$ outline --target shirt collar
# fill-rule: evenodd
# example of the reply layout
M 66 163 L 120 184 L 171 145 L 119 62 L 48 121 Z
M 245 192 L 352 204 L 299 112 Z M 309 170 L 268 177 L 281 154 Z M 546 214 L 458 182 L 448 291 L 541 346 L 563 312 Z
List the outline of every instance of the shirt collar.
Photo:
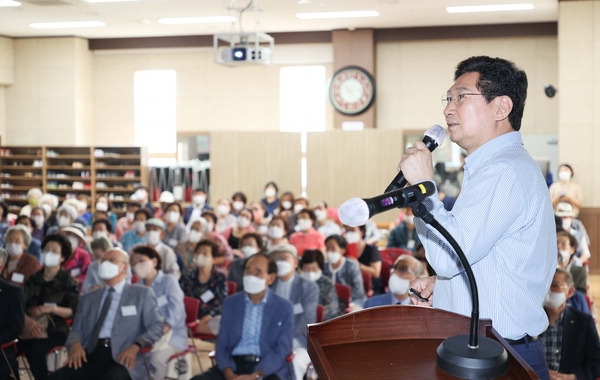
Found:
M 124 279 L 112 287 L 116 293 L 121 294 L 122 294 L 124 287 L 126 283 L 125 279 Z M 109 286 L 105 284 L 106 289 L 110 288 L 109 287 Z
M 503 150 L 508 146 L 513 145 L 518 145 L 522 146 L 523 144 L 520 132 L 516 131 L 500 135 L 487 142 L 465 158 L 465 163 L 464 170 L 469 172 L 477 169 L 486 163 L 490 158 L 496 157 L 499 152 Z

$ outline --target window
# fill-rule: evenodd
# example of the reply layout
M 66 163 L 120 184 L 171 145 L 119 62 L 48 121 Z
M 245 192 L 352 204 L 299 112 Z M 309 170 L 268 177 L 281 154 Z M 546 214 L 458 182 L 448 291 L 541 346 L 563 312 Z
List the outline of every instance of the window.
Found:
M 280 68 L 280 105 L 279 109 L 280 115 L 280 131 L 285 132 L 314 132 L 325 131 L 326 125 L 326 74 L 324 66 L 292 66 Z
M 176 153 L 176 70 L 146 70 L 134 72 L 134 120 L 135 142 L 136 146 L 147 146 L 149 153 Z

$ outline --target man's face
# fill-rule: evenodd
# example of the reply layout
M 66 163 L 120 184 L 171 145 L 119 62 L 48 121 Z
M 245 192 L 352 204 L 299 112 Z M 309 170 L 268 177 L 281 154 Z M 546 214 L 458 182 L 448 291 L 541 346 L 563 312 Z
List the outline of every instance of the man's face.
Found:
M 408 260 L 400 260 L 394 265 L 393 272 L 393 273 L 404 279 L 411 281 L 415 280 L 417 277 L 411 264 Z
M 456 143 L 470 154 L 479 147 L 494 137 L 496 117 L 495 113 L 496 109 L 496 98 L 489 103 L 487 103 L 483 95 L 466 95 L 462 100 L 460 94 L 481 94 L 476 85 L 479 77 L 479 73 L 473 72 L 462 74 L 448 91 L 447 96 L 451 97 L 456 100 L 451 102 L 444 108 L 444 113 L 450 135 L 450 140 Z
M 280 252 L 282 251 L 273 253 L 273 259 L 276 261 L 285 261 L 289 263 L 292 267 L 295 270 L 298 264 L 297 260 L 293 255 L 288 252 Z
M 266 285 L 269 286 L 273 283 L 276 277 L 274 273 L 268 274 L 268 262 L 266 258 L 260 255 L 256 255 L 251 257 L 247 262 L 244 271 L 244 276 L 249 276 L 247 275 L 255 276 L 262 279 L 266 279 Z
M 555 273 L 553 280 L 550 287 L 550 291 L 553 292 L 560 293 L 564 293 L 567 299 L 574 293 L 570 290 L 573 289 L 567 284 L 564 278 L 564 275 L 560 273 Z

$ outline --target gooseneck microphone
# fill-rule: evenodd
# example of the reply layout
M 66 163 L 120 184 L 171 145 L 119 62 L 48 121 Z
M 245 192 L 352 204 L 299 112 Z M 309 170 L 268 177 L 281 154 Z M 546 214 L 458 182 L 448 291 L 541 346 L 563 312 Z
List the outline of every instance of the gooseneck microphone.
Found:
M 429 180 L 415 185 L 404 188 L 391 191 L 369 199 L 353 198 L 348 200 L 341 205 L 338 211 L 339 217 L 343 224 L 354 227 L 364 225 L 370 217 L 385 211 L 395 208 L 404 208 L 423 200 L 435 192 L 435 184 Z
M 438 146 L 442 145 L 445 138 L 446 132 L 444 128 L 436 124 L 431 127 L 425 132 L 422 140 L 428 148 L 430 152 L 433 152 Z M 407 184 L 407 180 L 404 177 L 402 171 L 399 171 L 392 181 L 384 191 L 386 193 L 397 189 L 402 188 Z

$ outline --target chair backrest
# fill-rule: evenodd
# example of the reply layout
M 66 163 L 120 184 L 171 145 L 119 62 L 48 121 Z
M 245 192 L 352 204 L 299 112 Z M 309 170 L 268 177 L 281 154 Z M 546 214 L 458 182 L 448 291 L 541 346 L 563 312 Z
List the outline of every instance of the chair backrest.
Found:
M 319 323 L 324 321 L 324 317 L 325 309 L 323 305 L 317 305 L 316 314 L 316 323 Z
M 363 271 L 361 271 L 363 282 L 363 286 L 367 297 L 371 297 L 373 295 L 372 282 L 372 275 Z
M 200 300 L 193 297 L 184 296 L 184 304 L 186 315 L 186 324 L 192 323 L 196 321 L 198 317 L 198 313 L 200 306 Z
M 389 280 L 391 273 L 392 264 L 386 261 L 382 261 L 381 272 L 381 276 L 380 274 L 381 280 L 381 284 L 384 291 L 387 291 Z
M 228 291 L 228 295 L 231 295 L 236 293 L 237 289 L 237 284 L 233 281 L 231 281 L 227 280 L 226 283 L 227 283 Z
M 341 284 L 336 283 L 335 286 L 336 292 L 340 301 L 344 303 L 346 307 L 346 311 L 348 311 L 351 300 L 351 289 L 349 286 Z
M 412 251 L 407 249 L 391 247 L 386 248 L 382 249 L 379 251 L 382 261 L 390 263 L 388 264 L 393 264 L 397 258 L 398 257 L 404 254 L 412 255 Z

